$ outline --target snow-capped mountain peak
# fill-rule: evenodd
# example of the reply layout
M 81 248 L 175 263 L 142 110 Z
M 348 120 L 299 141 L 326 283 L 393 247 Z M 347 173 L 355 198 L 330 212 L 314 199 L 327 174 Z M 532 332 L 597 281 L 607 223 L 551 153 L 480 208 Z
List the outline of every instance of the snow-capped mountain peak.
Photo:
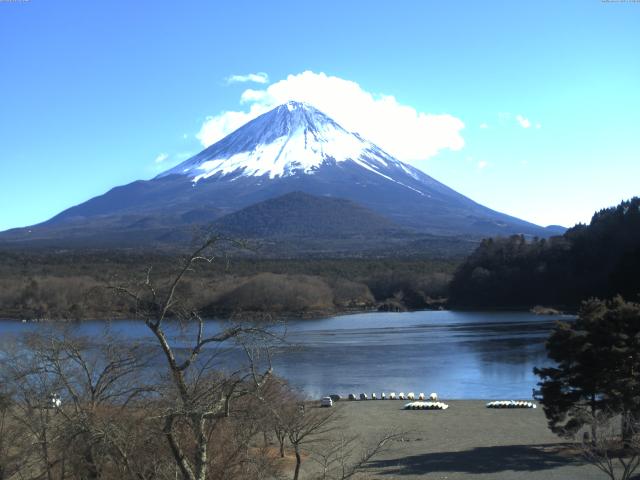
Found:
M 229 220 L 226 228 L 241 225 L 241 233 L 269 235 L 275 225 L 292 238 L 310 238 L 315 252 L 343 252 L 343 248 L 355 248 L 360 256 L 359 245 L 368 245 L 370 233 L 378 238 L 370 243 L 378 248 L 381 229 L 368 230 L 363 226 L 368 222 L 383 227 L 385 242 L 389 223 L 409 230 L 383 244 L 397 253 L 405 246 L 411 249 L 433 239 L 416 237 L 416 234 L 481 237 L 515 233 L 548 236 L 551 232 L 513 217 L 496 212 L 474 202 L 419 170 L 396 159 L 357 134 L 348 131 L 311 105 L 298 102 L 289 102 L 263 114 L 183 163 L 151 180 L 134 182 L 111 189 L 107 193 L 64 211 L 41 225 L 11 234 L 6 238 L 53 241 L 63 237 L 97 247 L 117 240 L 124 245 L 146 245 L 150 238 L 162 244 L 183 242 L 188 225 L 210 226 L 221 217 Z M 318 241 L 317 234 L 337 235 L 333 248 Z M 314 212 L 320 216 L 306 218 Z M 337 204 L 327 199 L 340 199 Z M 278 198 L 276 203 L 265 203 Z M 256 208 L 246 211 L 253 204 Z
M 348 131 L 316 108 L 306 103 L 290 101 L 256 118 L 213 145 L 177 166 L 163 173 L 159 177 L 175 174 L 188 176 L 195 183 L 211 177 L 267 176 L 272 179 L 303 174 L 314 174 L 321 166 L 336 164 L 350 160 L 370 171 L 393 181 L 389 176 L 388 168 L 392 166 L 400 169 L 417 179 L 418 171 L 400 162 L 357 134 Z

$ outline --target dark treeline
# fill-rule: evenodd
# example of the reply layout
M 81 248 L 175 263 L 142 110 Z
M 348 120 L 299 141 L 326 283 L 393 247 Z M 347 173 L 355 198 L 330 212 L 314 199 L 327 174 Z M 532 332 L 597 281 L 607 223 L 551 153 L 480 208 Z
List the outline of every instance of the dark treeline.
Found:
M 222 258 L 206 269 L 198 270 L 180 286 L 200 310 L 210 316 L 257 312 L 316 316 L 346 311 L 378 308 L 395 310 L 429 308 L 439 306 L 458 261 L 453 259 L 399 258 L 368 259 L 358 258 L 323 259 L 265 259 L 238 257 Z M 149 267 L 153 278 L 162 279 L 174 270 L 181 256 L 162 252 L 74 251 L 0 252 L 0 318 L 98 319 L 103 318 L 130 318 L 134 313 L 128 306 L 112 296 L 105 287 L 125 279 L 142 279 Z
M 484 240 L 476 250 L 456 271 L 449 290 L 451 304 L 460 307 L 485 307 L 528 308 L 540 304 L 575 310 L 582 300 L 592 297 L 611 298 L 618 293 L 629 299 L 636 299 L 640 291 L 640 198 L 636 197 L 617 206 L 599 211 L 593 217 L 589 225 L 580 224 L 570 229 L 562 236 L 545 239 L 534 239 L 530 241 L 521 236 Z

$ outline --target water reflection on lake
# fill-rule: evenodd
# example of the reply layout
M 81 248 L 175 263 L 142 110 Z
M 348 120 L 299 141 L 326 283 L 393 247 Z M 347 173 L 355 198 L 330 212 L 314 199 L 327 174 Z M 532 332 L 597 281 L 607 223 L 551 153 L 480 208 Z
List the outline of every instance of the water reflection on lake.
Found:
M 555 321 L 573 317 L 537 316 L 529 313 L 424 311 L 405 313 L 368 313 L 313 320 L 297 320 L 287 323 L 287 339 L 291 346 L 279 348 L 274 360 L 275 371 L 314 397 L 331 393 L 349 393 L 391 391 L 438 392 L 441 398 L 472 399 L 501 399 L 529 398 L 537 380 L 532 371 L 533 367 L 550 364 L 545 354 L 544 343 Z M 141 340 L 150 336 L 145 326 L 135 321 L 112 322 L 112 328 L 131 339 Z M 24 324 L 13 321 L 1 321 L 0 337 L 8 338 L 13 334 L 43 328 L 40 324 Z M 84 322 L 71 327 L 82 334 L 100 338 L 104 331 L 104 322 Z M 207 326 L 211 330 L 220 329 L 220 323 L 213 321 Z
M 291 327 L 290 340 L 304 345 L 304 350 L 287 352 L 286 357 L 276 360 L 277 369 L 286 377 L 313 395 L 334 392 L 349 393 L 391 391 L 438 392 L 442 398 L 529 398 L 537 380 L 532 371 L 533 367 L 549 364 L 544 348 L 544 342 L 557 319 L 570 317 L 541 317 L 527 313 L 445 312 L 424 312 L 369 314 L 330 318 L 311 323 L 295 322 Z

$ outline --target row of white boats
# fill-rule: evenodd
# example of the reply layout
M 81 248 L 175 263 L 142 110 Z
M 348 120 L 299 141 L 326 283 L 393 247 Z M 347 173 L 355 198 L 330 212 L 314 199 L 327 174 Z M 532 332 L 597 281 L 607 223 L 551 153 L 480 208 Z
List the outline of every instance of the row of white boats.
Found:
M 531 408 L 536 409 L 536 404 L 532 402 L 526 401 L 517 401 L 509 400 L 507 401 L 493 401 L 486 404 L 487 408 Z
M 360 393 L 358 398 L 355 394 L 349 394 L 347 399 L 351 401 L 358 400 L 378 400 L 376 399 L 385 400 L 424 400 L 427 398 L 424 393 L 420 393 L 416 396 L 414 392 L 410 392 L 406 394 L 403 392 L 398 393 L 392 392 L 387 395 L 384 391 L 378 397 L 376 393 L 372 393 L 370 397 L 367 393 Z M 434 392 L 429 395 L 428 399 L 431 401 L 438 401 L 438 394 Z M 330 395 L 333 401 L 336 401 L 342 398 L 338 395 Z
M 436 402 L 426 401 L 428 402 L 420 401 L 415 401 L 405 404 L 403 409 L 410 410 L 445 410 L 449 408 L 448 404 L 441 402 Z
M 510 400 L 506 401 L 502 400 L 503 401 L 493 401 L 486 404 L 487 408 L 507 409 L 520 408 L 536 408 L 536 403 L 525 401 L 516 401 Z M 404 409 L 417 410 L 444 410 L 448 409 L 448 405 L 442 402 L 431 402 L 416 401 L 405 404 Z
M 428 400 L 424 393 L 419 393 L 417 397 L 412 391 L 406 394 L 403 392 L 398 393 L 392 392 L 388 395 L 383 391 L 378 398 L 376 392 L 369 395 L 365 393 L 360 393 L 358 398 L 354 393 L 348 395 L 348 400 L 352 401 L 379 400 L 411 400 L 403 408 L 409 410 L 445 410 L 449 408 L 448 404 L 438 401 L 438 395 L 434 392 L 429 395 Z M 502 400 L 487 402 L 486 408 L 504 409 L 523 408 L 535 409 L 537 405 L 533 402 L 527 401 Z M 330 407 L 334 402 L 343 399 L 340 395 L 336 394 L 321 398 L 321 406 Z

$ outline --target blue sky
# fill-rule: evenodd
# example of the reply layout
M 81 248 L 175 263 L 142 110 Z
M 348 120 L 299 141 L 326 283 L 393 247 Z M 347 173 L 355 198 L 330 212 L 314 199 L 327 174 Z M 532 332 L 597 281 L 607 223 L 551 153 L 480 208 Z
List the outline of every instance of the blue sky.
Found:
M 0 229 L 33 224 L 122 183 L 149 178 L 203 148 L 229 118 L 245 118 L 286 95 L 296 84 L 305 95 L 324 95 L 319 101 L 331 106 L 332 89 L 356 89 L 363 102 L 334 113 L 345 118 L 350 129 L 369 131 L 383 147 L 467 196 L 490 207 L 541 224 L 571 224 L 588 221 L 593 211 L 640 193 L 640 3 L 592 0 L 511 2 L 484 1 L 310 2 L 110 1 L 32 0 L 0 3 Z M 233 75 L 267 74 L 268 83 L 230 81 Z M 385 110 L 387 124 L 417 132 L 408 142 L 398 128 L 385 131 Z M 377 109 L 377 116 L 353 113 L 359 107 Z M 247 88 L 263 100 L 248 100 Z M 205 126 L 218 128 L 208 139 Z M 422 130 L 420 119 L 434 120 Z

